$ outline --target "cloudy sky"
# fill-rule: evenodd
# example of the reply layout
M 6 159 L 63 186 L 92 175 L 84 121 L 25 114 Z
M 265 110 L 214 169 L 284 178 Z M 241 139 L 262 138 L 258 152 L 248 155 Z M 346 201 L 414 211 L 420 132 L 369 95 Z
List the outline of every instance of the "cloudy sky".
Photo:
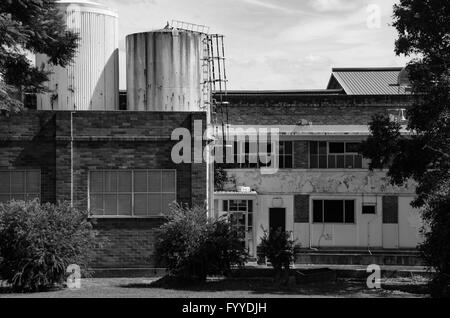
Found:
M 226 35 L 227 65 L 230 89 L 273 90 L 313 89 L 326 87 L 332 67 L 341 67 L 402 66 L 408 61 L 404 58 L 396 57 L 393 51 L 396 32 L 391 25 L 393 0 L 96 0 L 118 10 L 119 16 L 120 40 L 121 88 L 125 89 L 125 36 L 131 33 L 161 28 L 173 19 L 211 26 L 211 32 Z

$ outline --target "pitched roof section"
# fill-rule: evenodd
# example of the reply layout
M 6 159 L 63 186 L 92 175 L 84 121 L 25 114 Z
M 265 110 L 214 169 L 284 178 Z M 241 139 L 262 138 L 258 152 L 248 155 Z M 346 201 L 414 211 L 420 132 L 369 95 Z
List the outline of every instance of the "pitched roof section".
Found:
M 403 68 L 399 67 L 400 68 L 334 68 L 327 89 L 343 89 L 347 95 L 404 95 L 409 94 L 404 86 L 399 86 L 398 81 L 399 75 Z

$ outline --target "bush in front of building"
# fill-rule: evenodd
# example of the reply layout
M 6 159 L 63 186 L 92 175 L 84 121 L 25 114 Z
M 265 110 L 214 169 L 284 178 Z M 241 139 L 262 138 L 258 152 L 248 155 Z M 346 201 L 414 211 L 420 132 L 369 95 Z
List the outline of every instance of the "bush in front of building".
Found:
M 73 264 L 77 265 L 82 269 L 86 268 L 89 252 L 94 243 L 95 234 L 88 219 L 88 213 L 73 208 L 67 203 L 41 205 L 38 199 L 30 202 L 18 201 L 12 201 L 6 204 L 0 204 L 0 277 L 8 283 L 14 292 L 35 292 L 48 290 L 55 287 L 63 286 L 68 274 L 66 273 L 68 266 Z
M 291 265 L 295 258 L 295 241 L 291 239 L 291 234 L 279 228 L 280 229 L 271 229 L 270 232 L 264 229 L 264 234 L 262 238 L 258 250 L 261 256 L 265 257 L 271 264 L 275 271 L 275 282 L 281 282 L 284 278 L 286 282 L 289 277 L 289 272 Z
M 233 266 L 243 266 L 247 259 L 247 252 L 239 234 L 225 219 L 208 219 L 206 208 L 197 206 L 190 208 L 176 204 L 171 206 L 170 211 L 167 216 L 167 222 L 158 229 L 156 248 L 156 253 L 162 266 L 167 268 L 169 275 L 180 281 L 187 282 L 200 282 L 205 281 L 208 275 L 227 275 Z

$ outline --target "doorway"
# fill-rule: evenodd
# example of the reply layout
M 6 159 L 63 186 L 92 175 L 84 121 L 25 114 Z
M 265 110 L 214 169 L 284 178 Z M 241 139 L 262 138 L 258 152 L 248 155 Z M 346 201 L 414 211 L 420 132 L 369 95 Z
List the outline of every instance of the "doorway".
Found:
M 281 231 L 286 231 L 286 209 L 284 208 L 273 208 L 269 209 L 269 226 L 270 230 L 274 229 L 275 230 L 280 228 L 283 230 Z

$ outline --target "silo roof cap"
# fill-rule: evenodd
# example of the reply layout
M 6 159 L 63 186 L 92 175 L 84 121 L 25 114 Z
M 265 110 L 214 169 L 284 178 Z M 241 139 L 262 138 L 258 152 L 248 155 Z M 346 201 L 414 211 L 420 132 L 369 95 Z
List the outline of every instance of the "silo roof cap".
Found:
M 113 13 L 117 14 L 117 10 L 113 8 L 111 8 L 103 4 L 95 2 L 84 0 L 60 0 L 56 1 L 57 4 L 66 5 L 77 5 L 83 7 L 89 7 L 110 11 Z

